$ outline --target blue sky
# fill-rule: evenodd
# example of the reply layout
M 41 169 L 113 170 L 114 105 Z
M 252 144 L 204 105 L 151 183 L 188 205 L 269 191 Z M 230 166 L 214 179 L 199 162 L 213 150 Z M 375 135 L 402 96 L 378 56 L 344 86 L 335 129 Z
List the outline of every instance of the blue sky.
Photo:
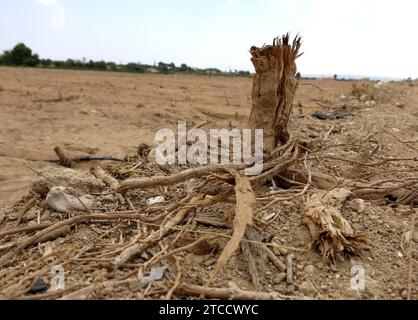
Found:
M 265 43 L 271 43 L 274 36 L 289 31 L 301 33 L 304 39 L 303 50 L 305 54 L 298 62 L 299 70 L 305 74 L 348 74 L 396 77 L 418 77 L 418 46 L 414 34 L 418 27 L 418 20 L 415 16 L 418 11 L 418 1 L 412 0 L 216 0 L 209 1 L 191 0 L 118 0 L 1 0 L 0 5 L 0 50 L 10 49 L 18 42 L 24 42 L 42 57 L 57 59 L 75 58 L 100 59 L 118 62 L 140 62 L 152 64 L 156 61 L 173 62 L 177 64 L 185 63 L 197 67 L 217 67 L 224 70 L 234 69 L 253 70 L 248 50 L 253 45 L 261 46 Z

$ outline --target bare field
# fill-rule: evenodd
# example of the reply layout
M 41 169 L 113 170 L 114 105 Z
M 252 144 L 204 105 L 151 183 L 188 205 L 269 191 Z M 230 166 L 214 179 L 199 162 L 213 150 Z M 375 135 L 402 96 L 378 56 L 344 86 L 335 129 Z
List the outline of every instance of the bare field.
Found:
M 69 158 L 85 155 L 110 155 L 122 157 L 131 152 L 141 143 L 153 143 L 156 131 L 163 128 L 176 126 L 178 120 L 185 120 L 192 126 L 207 119 L 213 120 L 218 127 L 227 128 L 230 120 L 233 126 L 244 126 L 251 110 L 251 94 L 252 80 L 248 78 L 206 77 L 181 75 L 145 75 L 92 72 L 0 68 L 0 106 L 1 110 L 0 129 L 0 153 L 11 157 L 0 159 L 0 206 L 9 205 L 20 198 L 27 190 L 33 174 L 25 168 L 17 157 L 33 159 L 55 159 L 54 147 L 61 146 L 67 150 Z M 309 106 L 302 111 L 307 115 L 321 108 L 314 103 L 324 99 L 334 101 L 352 86 L 350 82 L 336 82 L 331 80 L 315 81 L 325 90 L 324 94 L 311 86 L 301 86 L 296 100 Z M 31 163 L 36 169 L 47 164 Z
M 16 215 L 27 203 L 32 181 L 38 178 L 24 163 L 35 169 L 50 167 L 49 163 L 34 160 L 55 159 L 54 147 L 62 146 L 69 157 L 113 155 L 120 158 L 137 153 L 137 147 L 142 143 L 153 145 L 155 132 L 162 128 L 175 128 L 178 120 L 186 120 L 191 127 L 209 119 L 215 128 L 245 127 L 251 110 L 252 79 L 244 78 L 174 75 L 154 75 L 5 68 L 0 69 L 0 208 L 6 207 L 0 213 L 0 233 L 13 228 Z M 288 200 L 269 205 L 262 198 L 275 187 L 267 185 L 256 191 L 257 205 L 255 218 L 261 222 L 274 212 L 278 213 L 273 222 L 257 225 L 263 236 L 278 244 L 274 252 L 284 264 L 289 254 L 294 254 L 294 284 L 286 283 L 286 275 L 270 262 L 260 268 L 260 284 L 265 292 L 277 293 L 290 299 L 309 297 L 324 299 L 395 299 L 418 298 L 417 259 L 418 230 L 412 222 L 417 213 L 414 189 L 405 189 L 413 195 L 408 204 L 396 204 L 401 195 L 394 192 L 384 198 L 366 200 L 361 210 L 347 201 L 340 211 L 357 232 L 365 235 L 370 243 L 357 257 L 340 257 L 335 265 L 325 263 L 317 252 L 309 248 L 310 236 L 303 219 L 305 198 Z M 306 160 L 342 181 L 356 172 L 358 180 L 370 183 L 385 180 L 397 182 L 416 178 L 418 170 L 418 82 L 386 83 L 378 88 L 371 82 L 323 80 L 300 82 L 289 129 L 309 152 Z M 105 254 L 118 251 L 113 246 L 131 241 L 135 237 L 136 227 L 114 223 L 108 231 L 114 238 L 97 258 L 94 251 L 80 254 L 100 233 L 98 229 L 81 226 L 69 236 L 52 241 L 52 248 L 78 250 L 77 260 L 64 255 L 56 258 L 55 264 L 64 259 L 69 268 L 67 285 L 77 293 L 76 298 L 119 298 L 124 299 L 163 298 L 174 281 L 173 275 L 161 285 L 150 286 L 145 293 L 143 288 L 110 290 L 99 292 L 92 289 L 82 293 L 76 291 L 88 284 L 127 279 L 146 257 L 141 256 L 122 269 L 113 269 Z M 27 290 L 39 269 L 46 270 L 42 275 L 47 276 L 48 266 L 36 261 L 38 255 L 45 258 L 46 248 L 33 247 L 21 252 L 13 267 L 0 271 L 0 297 L 13 298 L 31 297 Z M 183 281 L 202 285 L 216 262 L 217 255 L 215 250 L 202 254 L 187 252 L 180 253 Z M 242 289 L 254 290 L 252 275 L 242 254 L 238 252 L 227 264 L 213 286 L 226 288 L 231 280 Z M 168 201 L 178 199 L 189 186 L 185 184 L 179 187 L 159 188 L 130 194 L 133 206 L 143 208 L 145 199 L 164 193 Z M 350 290 L 351 267 L 361 265 L 366 271 L 366 291 Z M 40 210 L 27 215 L 37 223 L 59 221 L 64 218 L 44 208 L 40 200 Z M 231 207 L 218 205 L 214 209 L 202 208 L 197 215 L 227 220 Z M 0 241 L 0 251 L 5 252 L 24 236 L 9 235 Z M 363 149 L 376 151 L 369 163 L 358 168 Z M 355 95 L 362 83 L 373 90 L 373 96 Z M 312 117 L 315 112 L 334 115 L 333 119 L 323 120 Z M 129 209 L 128 203 L 122 202 L 111 210 L 121 211 Z M 225 233 L 224 228 L 207 227 L 204 232 Z M 87 170 L 98 163 L 79 164 L 76 169 Z M 187 294 L 175 291 L 173 298 L 188 298 L 191 290 Z M 178 240 L 185 246 L 195 239 L 190 236 Z M 103 195 L 101 211 L 110 210 Z M 153 249 L 144 254 L 149 256 L 162 248 Z M 170 268 L 170 275 L 177 273 L 174 264 Z M 47 294 L 46 298 L 56 298 L 61 295 Z M 224 240 L 219 240 L 218 247 L 225 246 Z M 33 266 L 30 270 L 23 268 L 23 264 Z M 152 174 L 145 169 L 139 175 Z M 298 163 L 303 170 L 303 156 Z M 409 233 L 408 244 L 406 248 L 405 237 Z

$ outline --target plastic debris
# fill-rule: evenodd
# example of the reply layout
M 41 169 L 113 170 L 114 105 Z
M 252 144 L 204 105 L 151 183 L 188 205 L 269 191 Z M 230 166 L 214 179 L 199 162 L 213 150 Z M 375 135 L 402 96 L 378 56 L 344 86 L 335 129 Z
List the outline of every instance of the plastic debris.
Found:
M 157 204 L 163 203 L 165 202 L 165 198 L 163 196 L 159 196 L 157 197 L 148 199 L 146 202 L 147 205 L 150 206 Z
M 145 287 L 150 283 L 152 282 L 161 280 L 163 278 L 165 270 L 169 267 L 167 266 L 162 266 L 164 267 L 160 267 L 152 269 L 150 275 L 146 277 L 143 277 L 140 281 L 140 285 L 141 287 Z

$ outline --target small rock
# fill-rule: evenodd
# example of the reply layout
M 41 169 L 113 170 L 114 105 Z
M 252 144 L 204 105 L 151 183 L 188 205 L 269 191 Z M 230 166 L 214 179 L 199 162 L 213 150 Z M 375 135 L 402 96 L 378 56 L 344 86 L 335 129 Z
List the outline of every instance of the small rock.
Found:
M 360 300 L 362 299 L 360 291 L 358 289 L 348 288 L 343 294 L 346 299 L 351 300 Z
M 376 106 L 376 102 L 372 100 L 368 101 L 366 101 L 365 104 L 366 107 L 371 108 L 375 107 Z
M 304 265 L 300 264 L 299 264 L 297 265 L 296 266 L 297 270 L 302 271 L 304 269 Z
M 283 226 L 281 229 L 282 232 L 286 232 L 290 230 L 291 229 L 287 226 Z
M 408 296 L 408 292 L 405 288 L 404 290 L 402 290 L 400 294 L 401 298 L 406 300 Z
M 31 208 L 26 214 L 27 215 L 25 215 L 23 220 L 25 221 L 29 221 L 33 220 L 38 217 L 39 210 L 35 208 Z
M 146 201 L 146 203 L 149 207 L 150 206 L 157 204 L 163 203 L 165 202 L 165 198 L 162 196 L 158 196 L 160 197 L 151 198 Z
M 53 187 L 49 192 L 46 198 L 46 203 L 54 210 L 58 212 L 64 213 L 68 213 L 72 211 L 82 211 L 84 212 L 93 207 L 94 201 L 91 196 L 82 196 L 78 197 L 78 198 L 71 194 L 69 192 L 66 187 Z
M 317 119 L 319 120 L 323 120 L 323 121 L 336 119 L 336 117 L 330 114 L 325 113 L 321 112 L 317 112 L 313 114 L 312 117 Z
M 276 246 L 278 247 L 274 247 L 273 250 L 274 253 L 279 256 L 287 256 L 288 254 L 288 250 L 280 246 Z
M 368 96 L 367 95 L 363 95 L 360 97 L 360 101 L 362 102 L 366 102 L 368 100 Z
M 411 241 L 412 235 L 412 231 L 409 231 L 405 233 L 404 237 L 406 242 L 409 243 Z
M 36 294 L 41 293 L 46 291 L 47 287 L 47 286 L 44 280 L 40 278 L 34 283 L 34 285 L 32 287 L 29 292 L 32 294 Z
M 289 285 L 287 288 L 286 293 L 289 295 L 293 295 L 295 293 L 296 289 L 293 285 Z
M 359 213 L 360 213 L 364 212 L 365 208 L 365 204 L 364 200 L 360 199 L 355 199 L 350 202 L 349 207 L 353 210 Z
M 114 200 L 114 195 L 112 194 L 108 194 L 110 195 L 105 195 L 100 198 L 101 201 L 105 203 L 110 203 L 114 202 L 115 198 Z
M 41 195 L 47 194 L 52 187 L 59 185 L 64 185 L 86 194 L 91 193 L 98 193 L 102 191 L 105 187 L 104 183 L 96 178 L 92 175 L 88 173 L 81 172 L 66 168 L 53 168 L 49 167 L 40 171 L 41 177 L 35 181 L 32 185 L 32 190 L 37 193 Z
M 311 297 L 316 295 L 316 290 L 312 283 L 305 281 L 299 287 L 299 292 L 303 293 L 306 296 L 311 296 Z
M 307 265 L 309 266 L 306 266 L 304 270 L 306 273 L 311 275 L 314 274 L 316 269 L 315 266 L 311 265 Z
M 115 197 L 119 202 L 121 205 L 124 205 L 126 202 L 125 198 L 121 195 L 123 194 L 117 193 L 116 192 Z
M 415 232 L 413 238 L 414 242 L 418 243 L 418 232 Z
M 277 285 L 278 285 L 286 281 L 287 275 L 286 273 L 281 273 L 277 275 L 273 278 L 273 283 Z

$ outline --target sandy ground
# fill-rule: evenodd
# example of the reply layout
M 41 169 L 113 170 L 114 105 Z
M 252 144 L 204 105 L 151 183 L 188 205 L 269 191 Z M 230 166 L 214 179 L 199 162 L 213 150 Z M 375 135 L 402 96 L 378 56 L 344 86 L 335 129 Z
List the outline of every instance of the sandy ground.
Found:
M 251 109 L 252 79 L 246 78 L 210 77 L 178 75 L 147 75 L 27 69 L 0 68 L 0 208 L 11 206 L 30 190 L 30 183 L 38 177 L 23 164 L 25 163 L 38 170 L 51 164 L 22 159 L 55 159 L 53 147 L 62 146 L 69 157 L 110 155 L 123 158 L 126 154 L 135 153 L 139 143 L 153 144 L 155 132 L 162 128 L 173 128 L 179 120 L 186 120 L 190 127 L 210 119 L 214 128 L 244 127 Z M 417 251 L 411 251 L 412 258 L 406 256 L 403 240 L 415 214 L 414 208 L 409 206 L 394 206 L 384 202 L 367 201 L 361 214 L 352 209 L 348 202 L 342 212 L 357 232 L 366 234 L 370 241 L 370 247 L 359 256 L 339 261 L 337 266 L 324 264 L 317 252 L 304 250 L 310 239 L 306 226 L 302 222 L 304 211 L 302 202 L 285 201 L 257 214 L 258 220 L 273 212 L 280 212 L 279 217 L 264 229 L 266 235 L 272 235 L 275 241 L 290 249 L 274 252 L 284 260 L 289 252 L 294 253 L 295 283 L 290 285 L 283 282 L 283 276 L 270 264 L 265 266 L 261 280 L 264 289 L 291 296 L 316 296 L 322 299 L 355 298 L 372 299 L 406 299 L 408 282 L 412 285 L 412 297 L 417 299 L 417 272 L 408 278 L 411 263 L 416 264 Z M 353 146 L 359 144 L 365 147 L 381 144 L 377 158 L 418 158 L 418 82 L 386 84 L 378 90 L 377 104 L 360 103 L 341 107 L 341 95 L 348 95 L 359 82 L 326 80 L 314 81 L 302 81 L 298 90 L 290 126 L 296 137 L 313 145 L 324 143 L 325 149 L 320 155 L 356 160 L 359 155 Z M 384 164 L 380 167 L 367 167 L 362 174 L 376 174 L 376 179 L 403 179 L 417 175 L 417 161 L 410 160 Z M 216 261 L 216 255 L 203 256 L 188 254 L 184 256 L 183 274 L 190 282 L 202 284 Z M 232 279 L 242 288 L 253 290 L 246 263 L 240 254 L 231 259 L 216 284 L 223 287 Z M 68 274 L 73 284 L 88 276 L 88 282 L 108 280 L 126 274 L 99 269 L 91 271 L 76 267 Z M 363 265 L 367 273 L 368 289 L 360 295 L 349 290 L 351 266 Z M 342 177 L 354 170 L 349 163 L 324 158 L 319 163 L 325 170 Z M 78 232 L 56 244 L 79 246 L 86 243 L 93 231 L 81 225 Z M 142 290 L 120 291 L 91 297 L 98 298 L 144 298 Z M 340 119 L 325 121 L 314 119 L 311 115 L 317 111 L 340 114 Z M 159 189 L 131 195 L 136 206 L 148 197 L 159 195 Z M 34 248 L 20 257 L 21 261 L 35 257 L 38 251 Z M 129 239 L 134 236 L 132 228 L 125 225 L 122 237 Z M 58 221 L 62 218 L 49 211 L 45 216 L 47 221 Z M 16 281 L 10 276 L 3 285 L 11 289 Z M 7 222 L 6 229 L 13 225 L 13 220 L 6 211 L 4 218 Z M 418 231 L 416 227 L 410 238 L 418 244 Z M 95 163 L 80 164 L 80 169 L 87 169 Z M 221 213 L 227 209 L 220 207 L 209 214 Z M 17 203 L 16 211 L 25 204 L 27 200 Z M 332 136 L 328 142 L 323 142 L 326 134 Z M 127 205 L 120 205 L 119 210 L 128 210 Z M 21 263 L 17 263 L 14 270 L 20 270 Z M 266 203 L 257 203 L 258 209 Z M 180 191 L 173 188 L 173 194 Z M 150 297 L 160 298 L 158 294 Z
M 215 121 L 221 128 L 228 127 L 230 120 L 234 126 L 244 124 L 251 110 L 251 95 L 252 79 L 246 78 L 210 77 L 178 75 L 168 76 L 48 70 L 0 68 L 0 153 L 9 157 L 0 157 L 0 207 L 11 204 L 20 198 L 28 189 L 28 185 L 35 175 L 23 165 L 23 161 L 15 158 L 40 159 L 55 159 L 54 147 L 63 146 L 69 158 L 87 155 L 111 155 L 122 158 L 143 142 L 152 143 L 156 132 L 162 128 L 175 126 L 178 120 L 186 120 L 191 127 L 207 119 Z M 315 81 L 325 91 L 321 93 L 318 89 L 308 85 L 301 85 L 295 102 L 301 102 L 308 107 L 302 111 L 309 114 L 320 108 L 314 103 L 325 100 L 332 102 L 351 87 L 351 82 L 336 82 L 331 80 Z M 33 168 L 42 168 L 46 163 L 30 162 Z M 411 97 L 417 99 L 418 95 Z

